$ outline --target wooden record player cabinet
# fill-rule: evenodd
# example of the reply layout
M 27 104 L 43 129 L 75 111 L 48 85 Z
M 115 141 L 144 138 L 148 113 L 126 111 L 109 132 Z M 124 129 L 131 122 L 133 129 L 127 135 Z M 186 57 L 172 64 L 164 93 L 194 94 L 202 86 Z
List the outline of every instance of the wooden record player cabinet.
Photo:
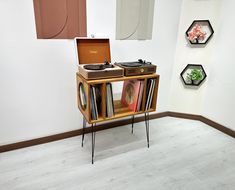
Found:
M 159 75 L 155 74 L 144 75 L 130 76 L 125 76 L 100 79 L 85 79 L 78 71 L 76 75 L 77 85 L 77 97 L 78 107 L 83 115 L 83 124 L 82 145 L 83 147 L 84 136 L 85 132 L 86 122 L 91 124 L 92 134 L 92 165 L 94 158 L 95 136 L 95 130 L 96 123 L 112 120 L 129 116 L 132 116 L 132 134 L 133 130 L 134 116 L 138 114 L 145 114 L 145 120 L 147 140 L 148 148 L 149 146 L 149 112 L 152 112 L 156 110 L 156 106 L 158 90 Z M 135 79 L 144 81 L 143 87 L 142 106 L 140 107 L 140 111 L 136 112 L 130 110 L 127 106 L 123 106 L 120 100 L 113 100 L 114 114 L 112 117 L 106 117 L 106 84 L 120 81 L 133 80 L 137 80 Z M 110 49 L 109 39 L 97 39 L 75 38 L 75 45 L 77 52 L 78 64 L 88 64 L 103 63 L 106 61 L 111 62 L 111 58 Z M 94 104 L 91 104 L 91 101 L 95 102 L 91 96 L 91 89 L 92 85 L 99 86 L 99 90 L 101 95 L 101 100 L 99 105 L 99 109 L 98 116 L 96 120 L 92 119 L 92 105 L 94 109 Z M 145 110 L 146 95 L 147 87 L 147 83 L 149 79 L 156 79 L 155 84 L 152 89 L 154 89 L 152 96 L 152 102 L 149 109 Z
M 133 132 L 133 128 L 134 116 L 140 114 L 145 114 L 145 124 L 146 126 L 147 144 L 149 148 L 149 112 L 152 112 L 156 110 L 156 106 L 158 90 L 159 78 L 160 76 L 156 74 L 145 75 L 131 76 L 125 77 L 125 76 L 117 78 L 100 79 L 92 80 L 87 80 L 78 73 L 76 74 L 77 86 L 77 97 L 78 107 L 84 117 L 83 125 L 82 146 L 83 146 L 84 135 L 85 131 L 86 123 L 87 122 L 91 124 L 92 132 L 92 163 L 93 165 L 94 156 L 95 134 L 95 129 L 96 123 L 102 122 L 119 118 L 127 117 L 128 116 L 132 116 L 132 134 Z M 115 112 L 114 116 L 110 117 L 106 117 L 106 84 L 109 83 L 128 80 L 136 80 L 134 79 L 144 80 L 144 88 L 143 93 L 141 110 L 139 112 L 135 112 L 128 109 L 122 105 L 120 100 L 114 100 L 114 108 Z M 99 85 L 101 90 L 101 110 L 98 116 L 98 120 L 92 120 L 91 113 L 90 90 L 92 85 Z M 145 110 L 145 106 L 147 94 L 146 93 L 147 83 L 148 79 L 156 79 L 155 85 L 154 87 L 152 103 L 149 110 Z M 85 97 L 82 97 L 81 92 L 81 86 L 84 92 Z M 83 99 L 85 98 L 85 104 Z

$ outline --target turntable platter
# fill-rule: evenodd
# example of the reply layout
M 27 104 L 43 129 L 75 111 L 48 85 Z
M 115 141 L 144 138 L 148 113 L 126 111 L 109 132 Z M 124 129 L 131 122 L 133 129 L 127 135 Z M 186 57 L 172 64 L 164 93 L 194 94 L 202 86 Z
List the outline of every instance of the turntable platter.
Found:
M 91 65 L 86 65 L 85 64 L 84 69 L 91 70 L 103 70 L 107 68 L 113 68 L 113 65 L 109 64 L 95 64 Z
M 79 72 L 84 78 L 88 80 L 93 79 L 111 78 L 116 77 L 122 77 L 124 72 L 124 69 L 120 67 L 114 65 L 108 64 L 88 64 L 86 65 L 80 65 L 78 66 Z
M 97 65 L 93 64 L 95 65 L 85 65 L 84 68 L 88 70 L 104 70 L 105 68 L 105 66 L 101 64 L 95 64 Z
M 142 64 L 138 62 L 128 62 L 124 63 L 121 63 L 122 66 L 129 67 L 138 67 L 142 66 Z

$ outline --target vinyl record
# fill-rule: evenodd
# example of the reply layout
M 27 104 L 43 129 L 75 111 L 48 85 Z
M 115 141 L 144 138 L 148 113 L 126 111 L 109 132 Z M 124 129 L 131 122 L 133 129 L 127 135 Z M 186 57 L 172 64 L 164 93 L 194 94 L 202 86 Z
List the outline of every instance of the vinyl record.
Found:
M 142 64 L 138 62 L 128 62 L 124 63 L 121 63 L 122 66 L 131 67 L 138 67 L 142 66 Z
M 101 64 L 94 64 L 92 65 L 86 65 L 85 64 L 84 69 L 91 70 L 104 70 L 105 68 L 105 66 Z

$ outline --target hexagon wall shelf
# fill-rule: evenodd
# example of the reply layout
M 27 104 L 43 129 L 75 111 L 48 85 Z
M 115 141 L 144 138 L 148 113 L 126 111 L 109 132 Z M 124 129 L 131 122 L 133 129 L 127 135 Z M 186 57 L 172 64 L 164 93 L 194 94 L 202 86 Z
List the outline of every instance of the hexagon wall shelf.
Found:
M 190 43 L 191 44 L 196 45 L 205 44 L 209 41 L 212 36 L 214 32 L 214 31 L 211 25 L 209 20 L 194 20 L 192 24 L 190 26 L 186 32 L 186 34 L 187 38 Z
M 181 73 L 182 74 L 180 74 L 183 81 L 185 85 L 195 86 L 199 86 L 205 79 L 207 76 L 205 71 L 202 65 L 196 64 L 188 64 Z M 199 80 L 192 80 L 192 78 L 196 78 L 199 77 Z

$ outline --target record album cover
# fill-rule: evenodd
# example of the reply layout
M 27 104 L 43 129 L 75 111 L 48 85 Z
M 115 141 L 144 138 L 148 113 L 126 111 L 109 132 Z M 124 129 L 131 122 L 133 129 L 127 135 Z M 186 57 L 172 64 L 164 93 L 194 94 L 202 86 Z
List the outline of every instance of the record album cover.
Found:
M 130 110 L 135 111 L 137 106 L 138 97 L 140 88 L 140 80 L 131 80 L 127 81 L 124 81 L 122 94 L 121 101 L 123 105 L 128 106 Z

